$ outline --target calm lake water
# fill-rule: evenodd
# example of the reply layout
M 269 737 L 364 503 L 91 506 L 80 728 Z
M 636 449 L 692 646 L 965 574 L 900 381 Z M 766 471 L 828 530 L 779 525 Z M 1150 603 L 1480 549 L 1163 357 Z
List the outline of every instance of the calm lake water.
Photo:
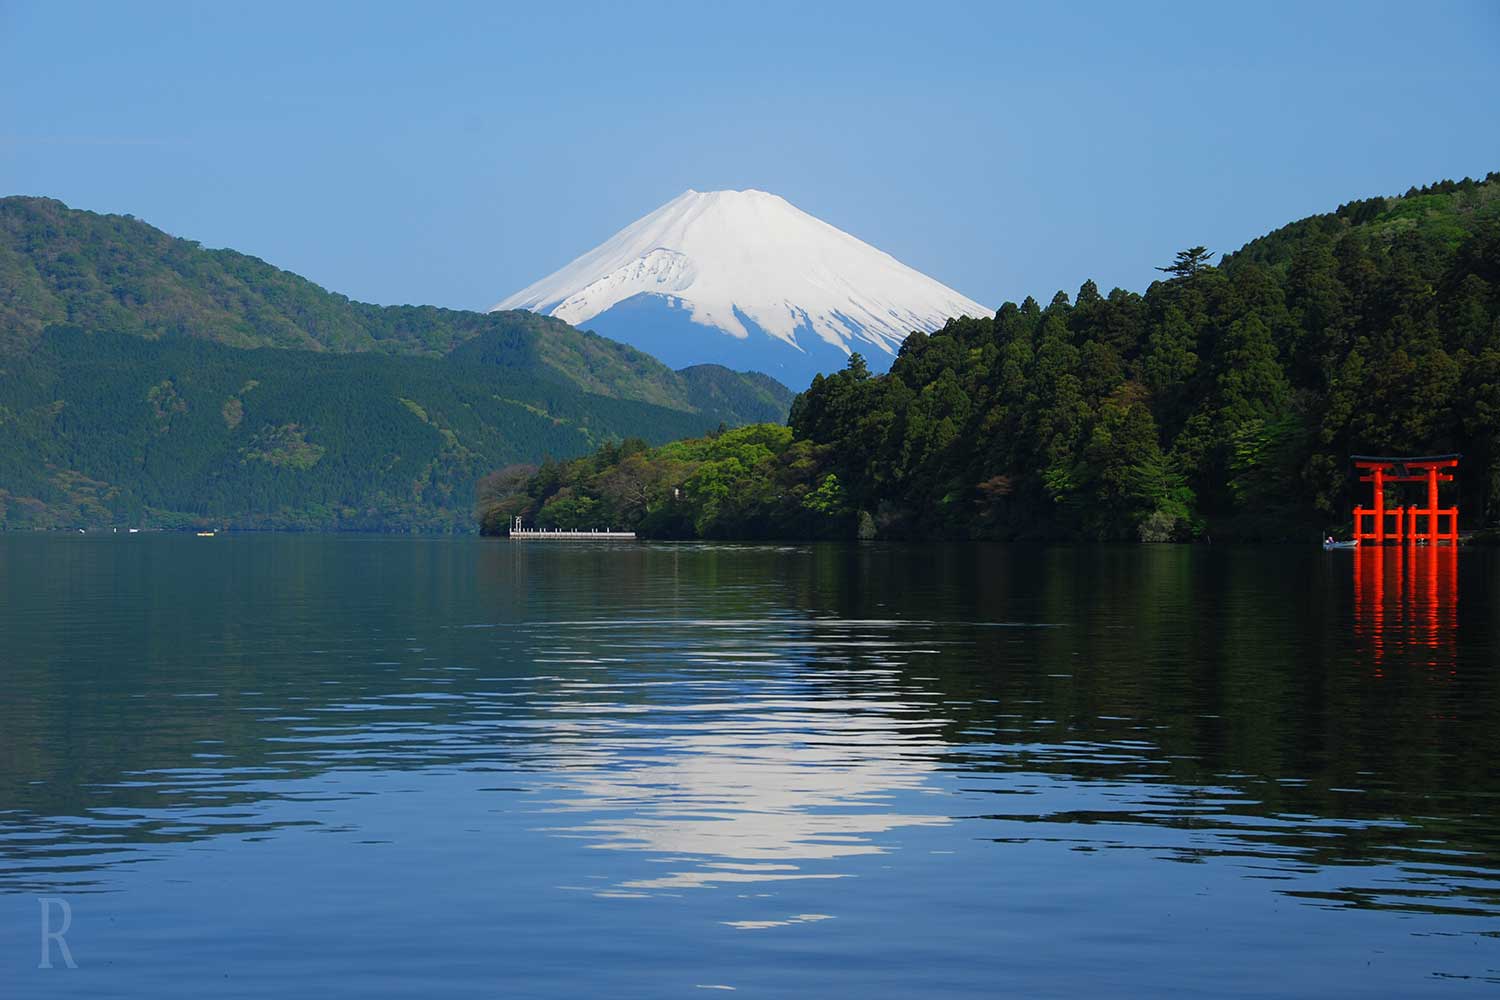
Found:
M 1063 996 L 1495 996 L 1500 963 L 1500 565 L 1494 552 L 1326 553 L 1316 549 L 607 545 L 375 537 L 0 536 L 0 996 L 686 997 L 717 989 L 764 997 Z

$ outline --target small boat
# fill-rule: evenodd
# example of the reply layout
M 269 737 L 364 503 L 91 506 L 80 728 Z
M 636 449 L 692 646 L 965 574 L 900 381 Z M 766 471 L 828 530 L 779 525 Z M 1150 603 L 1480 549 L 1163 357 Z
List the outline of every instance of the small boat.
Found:
M 1358 540 L 1342 541 L 1334 541 L 1330 539 L 1324 541 L 1322 546 L 1325 551 L 1340 550 L 1351 550 L 1358 548 Z
M 211 530 L 201 531 L 196 532 L 197 537 L 215 537 L 215 532 Z

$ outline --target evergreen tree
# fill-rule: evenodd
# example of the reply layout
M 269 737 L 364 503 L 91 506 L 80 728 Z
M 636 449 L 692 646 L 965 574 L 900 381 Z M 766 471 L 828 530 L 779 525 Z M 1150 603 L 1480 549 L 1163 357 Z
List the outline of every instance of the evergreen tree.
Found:
M 1213 254 L 1202 246 L 1196 246 L 1178 252 L 1172 264 L 1156 268 L 1157 270 L 1171 274 L 1174 279 L 1183 279 L 1192 277 L 1209 266 Z

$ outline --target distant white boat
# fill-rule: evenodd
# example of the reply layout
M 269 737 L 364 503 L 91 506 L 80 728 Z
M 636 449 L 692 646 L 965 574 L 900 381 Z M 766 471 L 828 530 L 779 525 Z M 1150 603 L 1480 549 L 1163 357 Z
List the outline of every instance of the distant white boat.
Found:
M 1336 550 L 1353 549 L 1358 548 L 1358 540 L 1344 541 L 1339 541 L 1325 540 L 1322 547 L 1326 551 Z

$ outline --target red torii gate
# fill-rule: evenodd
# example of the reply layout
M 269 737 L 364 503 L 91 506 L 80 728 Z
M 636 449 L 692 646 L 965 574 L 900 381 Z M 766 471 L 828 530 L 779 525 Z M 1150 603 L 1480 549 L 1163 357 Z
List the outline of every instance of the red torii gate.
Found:
M 1443 540 L 1456 546 L 1458 539 L 1458 507 L 1440 508 L 1438 497 L 1439 483 L 1452 482 L 1461 454 L 1434 456 L 1402 457 L 1351 456 L 1354 466 L 1361 471 L 1360 481 L 1372 483 L 1373 507 L 1355 506 L 1353 513 L 1353 537 L 1358 541 L 1382 545 L 1388 542 L 1412 544 L 1422 540 L 1434 546 Z M 1426 506 L 1385 507 L 1384 488 L 1389 483 L 1426 483 Z M 1418 518 L 1426 518 L 1423 529 L 1419 531 Z M 1440 522 L 1447 518 L 1445 531 Z M 1394 516 L 1394 526 L 1388 523 Z

